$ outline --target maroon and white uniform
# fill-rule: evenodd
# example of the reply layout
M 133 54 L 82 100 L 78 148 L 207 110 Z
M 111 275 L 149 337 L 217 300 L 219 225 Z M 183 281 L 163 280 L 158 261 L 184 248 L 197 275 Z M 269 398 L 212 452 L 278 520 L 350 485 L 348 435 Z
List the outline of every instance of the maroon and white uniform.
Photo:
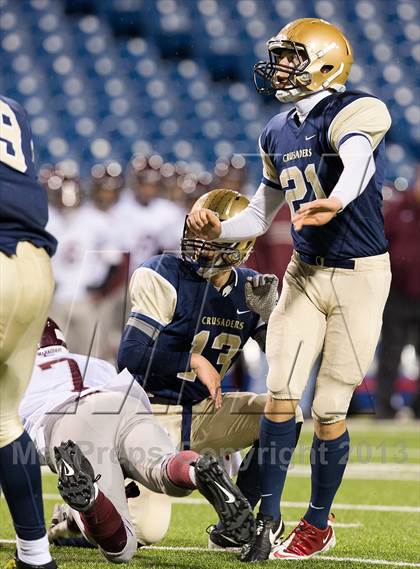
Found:
M 68 412 L 77 413 L 77 407 L 81 399 L 92 393 L 109 392 L 115 393 L 115 401 L 119 397 L 122 403 L 126 396 L 134 397 L 138 403 L 138 413 L 143 414 L 151 413 L 149 399 L 140 385 L 135 381 L 127 369 L 118 374 L 114 366 L 101 359 L 70 353 L 64 347 L 51 347 L 44 356 L 37 356 L 30 383 L 20 407 L 20 412 L 25 424 L 25 428 L 33 439 L 37 441 L 38 450 L 43 456 L 44 431 L 46 425 L 60 416 L 60 410 L 65 406 Z
M 127 543 L 123 551 L 114 554 L 101 550 L 110 561 L 123 562 L 131 558 L 137 546 L 137 538 L 129 512 L 125 492 L 125 476 L 132 478 L 153 492 L 164 493 L 174 496 L 184 496 L 190 491 L 174 485 L 167 476 L 166 462 L 176 452 L 166 431 L 156 423 L 152 416 L 149 401 L 144 391 L 133 379 L 130 373 L 126 370 L 118 374 L 114 367 L 105 361 L 69 352 L 64 346 L 52 346 L 39 350 L 31 380 L 20 408 L 20 414 L 25 427 L 32 436 L 41 455 L 52 471 L 56 471 L 54 447 L 70 439 L 77 443 L 97 474 L 102 475 L 97 483 L 100 490 L 114 505 L 124 522 L 127 535 Z M 85 528 L 78 512 L 72 510 L 73 516 L 83 534 Z

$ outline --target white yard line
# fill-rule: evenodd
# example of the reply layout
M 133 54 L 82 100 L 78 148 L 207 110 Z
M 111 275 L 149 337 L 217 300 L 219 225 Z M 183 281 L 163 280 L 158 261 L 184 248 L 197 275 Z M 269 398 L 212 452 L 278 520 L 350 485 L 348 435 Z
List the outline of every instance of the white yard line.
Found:
M 366 463 L 351 463 L 346 467 L 345 479 L 368 480 L 375 480 L 379 482 L 383 480 L 392 481 L 415 481 L 420 482 L 420 465 L 415 463 L 377 463 L 370 462 Z M 311 472 L 310 465 L 294 464 L 292 463 L 289 468 L 288 477 L 295 478 L 310 477 Z M 50 476 L 57 477 L 47 467 L 42 467 L 43 476 Z
M 380 505 L 358 504 L 350 504 L 334 503 L 332 509 L 335 510 L 348 510 L 371 511 L 395 512 L 412 513 L 420 513 L 420 507 L 392 505 Z M 182 498 L 173 498 L 171 502 L 181 504 L 200 505 L 207 504 L 207 501 L 201 498 L 187 497 Z M 302 502 L 284 501 L 281 506 L 292 508 L 308 508 L 308 502 Z
M 311 560 L 322 561 L 350 562 L 374 565 L 381 565 L 397 567 L 415 567 L 420 568 L 420 563 L 374 559 L 344 557 L 322 556 L 322 555 L 311 558 Z M 196 547 L 153 546 L 147 546 L 140 549 L 140 551 L 144 550 L 169 551 L 202 552 L 224 553 L 223 549 L 206 550 L 202 548 Z
M 420 567 L 420 563 L 409 562 L 401 561 L 396 561 L 376 559 L 370 559 L 358 558 L 344 557 L 322 556 L 311 558 L 311 560 L 327 561 L 348 562 L 365 564 L 372 565 L 379 565 L 397 567 Z
M 420 507 L 411 506 L 389 505 L 352 504 L 334 503 L 332 509 L 337 510 L 362 511 L 394 512 L 401 513 L 420 513 Z M 171 498 L 172 503 L 176 504 L 201 505 L 209 505 L 205 499 L 192 497 L 185 497 L 181 498 Z M 307 508 L 307 502 L 282 501 L 282 506 L 290 508 Z M 49 493 L 44 493 L 43 496 L 45 500 L 63 501 L 59 494 Z M 343 524 L 341 527 L 360 527 L 360 523 L 353 526 L 350 524 Z M 336 523 L 335 526 L 340 527 L 340 525 Z M 4 498 L 1 494 L 0 498 Z
M 342 523 L 334 522 L 334 528 L 347 529 L 355 529 L 362 528 L 363 524 L 356 522 L 358 523 Z M 285 521 L 285 525 L 294 527 L 298 525 L 299 524 L 299 520 L 295 520 L 297 521 Z
M 397 561 L 378 559 L 343 557 L 325 556 L 321 555 L 312 558 L 311 561 L 327 561 L 344 562 L 357 563 L 369 565 L 377 565 L 397 567 L 409 567 L 420 568 L 420 563 Z M 217 553 L 227 553 L 222 549 L 207 549 L 200 547 L 150 546 L 146 546 L 139 549 L 140 553 L 145 550 L 154 551 L 171 551 L 175 552 L 179 551 L 186 552 L 208 553 L 212 554 Z M 14 540 L 0 540 L 0 544 L 14 544 Z
M 390 432 L 394 434 L 397 430 L 399 435 L 408 434 L 418 434 L 420 430 L 420 421 L 418 420 L 397 421 L 385 420 L 376 420 L 373 415 L 372 418 L 347 418 L 346 423 L 348 424 L 349 432 L 365 432 L 368 436 L 373 430 L 376 433 L 385 433 Z M 311 420 L 305 420 L 303 426 L 305 432 L 313 433 L 313 425 Z
M 374 479 L 379 481 L 383 480 L 394 481 L 420 481 L 420 465 L 413 463 L 374 463 L 370 462 L 365 464 L 359 463 L 351 463 L 346 467 L 345 478 L 347 479 L 370 480 Z M 300 465 L 291 464 L 288 473 L 288 477 L 310 477 L 311 470 L 309 465 Z
M 352 504 L 334 503 L 332 509 L 337 510 L 362 511 L 394 512 L 401 513 L 420 513 L 420 507 L 411 506 L 389 505 Z M 204 498 L 186 497 L 181 498 L 171 498 L 172 503 L 177 504 L 200 505 L 208 505 L 208 502 Z M 287 508 L 307 508 L 308 504 L 305 502 L 283 501 L 282 505 Z M 43 493 L 44 500 L 49 500 L 62 501 L 60 494 Z M 344 525 L 341 527 L 353 527 L 350 524 Z M 341 525 L 335 524 L 336 528 Z M 359 527 L 356 523 L 354 527 Z M 3 498 L 2 494 L 0 497 Z

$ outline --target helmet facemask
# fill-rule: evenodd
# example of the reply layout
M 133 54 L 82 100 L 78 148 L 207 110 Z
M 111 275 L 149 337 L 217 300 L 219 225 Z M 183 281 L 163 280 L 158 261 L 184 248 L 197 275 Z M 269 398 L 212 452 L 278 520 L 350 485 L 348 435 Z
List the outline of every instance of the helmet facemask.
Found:
M 273 40 L 268 42 L 269 61 L 261 61 L 254 65 L 254 83 L 259 93 L 268 95 L 275 94 L 278 99 L 282 102 L 286 102 L 294 100 L 305 94 L 310 94 L 303 88 L 311 82 L 311 75 L 306 70 L 310 63 L 310 58 L 304 45 L 288 40 Z M 280 81 L 276 76 L 278 72 L 286 73 L 289 75 Z M 291 64 L 281 63 L 286 57 Z
M 184 226 L 183 237 L 181 241 L 181 252 L 183 260 L 189 262 L 194 265 L 198 274 L 204 278 L 209 278 L 243 263 L 249 255 L 250 251 L 245 257 L 237 247 L 241 243 L 217 243 L 200 239 L 194 236 L 185 222 Z
M 289 102 L 296 101 L 313 93 L 325 90 L 344 91 L 353 61 L 352 48 L 346 37 L 340 29 L 326 21 L 318 18 L 299 18 L 284 26 L 277 35 L 271 38 L 267 43 L 269 55 L 269 61 L 261 61 L 254 65 L 254 82 L 258 92 L 264 94 L 275 94 L 277 99 L 283 102 Z

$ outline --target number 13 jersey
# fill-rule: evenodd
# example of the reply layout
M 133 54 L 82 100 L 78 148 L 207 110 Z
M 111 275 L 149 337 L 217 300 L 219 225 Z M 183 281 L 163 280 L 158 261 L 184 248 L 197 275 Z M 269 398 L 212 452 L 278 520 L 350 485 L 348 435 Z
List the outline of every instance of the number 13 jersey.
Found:
M 0 95 L 0 251 L 10 255 L 15 254 L 18 241 L 29 241 L 37 247 L 43 247 L 51 257 L 54 253 L 56 248 L 56 240 L 45 229 L 48 218 L 48 205 L 46 193 L 37 180 L 33 159 L 33 148 L 31 131 L 28 119 L 24 110 L 18 103 Z
M 239 268 L 232 270 L 230 281 L 218 291 L 210 282 L 198 275 L 192 264 L 168 253 L 153 257 L 141 265 L 134 273 L 130 283 L 131 311 L 120 345 L 120 355 L 131 350 L 136 354 L 136 342 L 142 340 L 154 349 L 145 374 L 129 368 L 148 393 L 167 398 L 180 403 L 197 403 L 210 395 L 207 389 L 190 369 L 189 360 L 191 352 L 202 354 L 219 372 L 222 379 L 239 355 L 245 343 L 265 326 L 257 314 L 247 307 L 245 295 L 245 281 L 257 273 L 251 269 Z M 140 361 L 145 357 L 138 355 L 140 368 Z
M 365 190 L 336 217 L 324 226 L 305 226 L 299 233 L 291 226 L 295 250 L 302 254 L 340 259 L 346 259 L 383 254 L 387 249 L 382 212 L 382 188 L 385 172 L 385 151 L 384 136 L 391 124 L 391 119 L 385 104 L 378 99 L 366 93 L 349 91 L 342 93 L 333 93 L 323 99 L 314 106 L 302 124 L 296 119 L 295 109 L 278 114 L 269 121 L 260 137 L 260 148 L 263 164 L 263 184 L 284 192 L 293 215 L 303 203 L 330 196 L 343 170 L 343 164 L 338 154 L 340 146 L 350 137 L 363 135 L 372 145 L 376 169 Z

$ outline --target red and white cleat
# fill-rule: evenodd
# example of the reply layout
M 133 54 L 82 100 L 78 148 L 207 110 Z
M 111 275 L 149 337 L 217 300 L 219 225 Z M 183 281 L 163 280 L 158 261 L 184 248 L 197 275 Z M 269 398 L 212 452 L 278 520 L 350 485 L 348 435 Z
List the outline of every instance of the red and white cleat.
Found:
M 269 560 L 288 559 L 307 559 L 320 553 L 325 552 L 334 547 L 336 543 L 335 533 L 329 521 L 327 528 L 323 530 L 316 527 L 307 522 L 303 518 L 298 525 L 281 544 L 275 546 L 271 549 Z

